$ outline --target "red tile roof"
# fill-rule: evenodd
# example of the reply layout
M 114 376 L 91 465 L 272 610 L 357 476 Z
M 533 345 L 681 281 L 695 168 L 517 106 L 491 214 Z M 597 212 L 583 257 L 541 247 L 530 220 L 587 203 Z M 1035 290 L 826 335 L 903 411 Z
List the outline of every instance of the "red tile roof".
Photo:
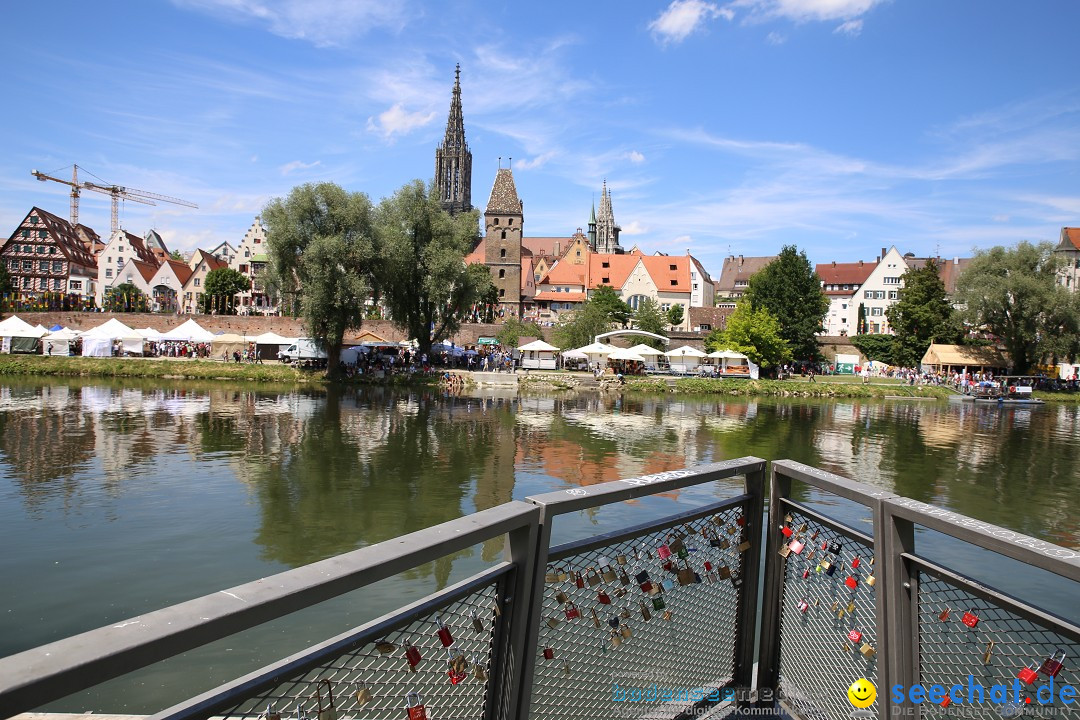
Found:
M 79 237 L 74 228 L 67 220 L 34 206 L 19 227 L 25 224 L 30 215 L 38 215 L 62 254 L 72 263 L 81 266 L 92 274 L 97 274 L 97 264 Z M 8 242 L 16 238 L 19 231 L 18 228 L 12 235 Z
M 737 289 L 742 290 L 745 286 L 741 284 L 737 285 L 737 281 L 741 282 L 746 281 L 755 273 L 773 261 L 776 256 L 749 257 L 739 256 L 728 256 L 724 261 L 720 276 L 715 280 L 715 287 L 718 292 L 733 293 Z
M 172 270 L 181 286 L 186 285 L 194 271 L 185 263 L 181 261 L 170 258 L 165 261 Z
M 851 295 L 864 283 L 876 267 L 876 263 L 867 263 L 860 261 L 853 263 L 838 263 L 834 262 L 816 265 L 815 270 L 825 287 L 825 295 Z M 851 290 L 828 290 L 829 285 L 851 285 Z
M 142 261 L 137 259 L 132 259 L 131 261 L 139 272 L 145 282 L 149 283 L 156 273 L 157 269 L 154 265 Z
M 1062 227 L 1060 248 L 1067 243 L 1071 243 L 1072 247 L 1080 251 L 1080 228 Z
M 584 292 L 558 292 L 550 290 L 546 290 L 536 294 L 534 299 L 538 301 L 542 300 L 551 301 L 576 302 L 583 302 L 586 298 Z

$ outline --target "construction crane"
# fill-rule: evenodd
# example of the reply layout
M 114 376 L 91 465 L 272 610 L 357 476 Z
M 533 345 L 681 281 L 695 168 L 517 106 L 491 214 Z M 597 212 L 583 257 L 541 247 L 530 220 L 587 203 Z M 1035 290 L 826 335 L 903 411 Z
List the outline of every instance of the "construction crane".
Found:
M 156 206 L 156 200 L 198 209 L 197 205 L 188 201 L 155 193 L 114 185 L 105 185 L 89 182 L 78 182 L 78 166 L 74 165 L 70 181 L 33 170 L 31 174 L 40 181 L 54 181 L 71 187 L 70 218 L 72 226 L 78 225 L 79 200 L 82 188 L 111 196 L 111 233 L 115 233 L 119 228 L 119 216 L 118 212 L 119 200 L 122 199 L 147 205 Z

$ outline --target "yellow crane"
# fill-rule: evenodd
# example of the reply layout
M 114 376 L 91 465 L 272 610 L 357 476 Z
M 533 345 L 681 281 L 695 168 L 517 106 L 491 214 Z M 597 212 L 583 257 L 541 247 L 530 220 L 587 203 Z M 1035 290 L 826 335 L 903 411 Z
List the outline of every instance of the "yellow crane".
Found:
M 116 185 L 106 185 L 85 181 L 80 183 L 78 176 L 78 165 L 73 165 L 72 177 L 70 181 L 33 170 L 32 175 L 42 182 L 51 181 L 71 186 L 70 219 L 72 226 L 78 225 L 79 201 L 81 190 L 85 189 L 111 196 L 111 233 L 115 233 L 119 228 L 118 213 L 119 200 L 122 199 L 148 205 L 157 206 L 155 200 L 197 209 L 197 205 L 188 201 L 168 196 Z

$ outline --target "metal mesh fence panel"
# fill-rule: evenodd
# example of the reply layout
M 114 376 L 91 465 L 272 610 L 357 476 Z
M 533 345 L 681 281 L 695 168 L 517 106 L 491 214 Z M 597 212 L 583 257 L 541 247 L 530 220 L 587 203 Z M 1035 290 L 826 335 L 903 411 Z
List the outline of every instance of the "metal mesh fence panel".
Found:
M 743 587 L 743 553 L 758 551 L 743 536 L 742 506 L 732 507 L 713 515 L 666 525 L 661 524 L 632 538 L 563 557 L 556 547 L 546 571 L 532 699 L 532 717 L 565 720 L 621 717 L 669 719 L 711 693 L 716 697 L 732 677 L 737 626 L 736 619 Z
M 873 550 L 811 517 L 793 511 L 786 516 L 782 555 L 786 554 L 780 624 L 780 695 L 795 715 L 812 720 L 833 720 L 850 717 L 853 709 L 846 693 L 853 682 L 862 677 L 877 684 L 878 640 Z M 867 708 L 876 715 L 878 706 L 876 701 Z M 768 532 L 781 532 L 780 528 L 769 528 Z
M 1066 684 L 1075 688 L 1080 680 L 1075 661 L 1080 653 L 1080 644 L 1061 634 L 1049 623 L 1037 622 L 1018 613 L 1016 608 L 992 602 L 958 585 L 921 570 L 918 576 L 918 635 L 920 662 L 920 682 L 927 688 L 938 684 L 947 690 L 958 684 L 961 688 L 954 697 L 921 703 L 923 718 L 952 717 L 976 707 L 984 709 L 988 717 L 1044 716 L 1077 717 L 1080 713 L 1075 702 L 1068 706 L 1061 704 L 1057 690 Z M 1049 686 L 1053 680 L 1054 692 L 1044 690 L 1041 699 L 1038 689 Z M 996 696 L 993 690 L 995 685 L 1003 688 Z
M 425 705 L 427 718 L 473 720 L 484 717 L 492 677 L 509 677 L 492 671 L 493 657 L 506 664 L 508 652 L 494 653 L 497 621 L 503 616 L 497 611 L 498 583 L 492 583 L 431 613 L 403 620 L 400 626 L 376 637 L 361 637 L 356 648 L 324 660 L 315 668 L 276 679 L 273 687 L 249 697 L 214 717 L 239 718 L 334 720 L 342 718 L 399 720 L 406 716 L 407 695 Z M 493 717 L 510 717 L 505 711 Z

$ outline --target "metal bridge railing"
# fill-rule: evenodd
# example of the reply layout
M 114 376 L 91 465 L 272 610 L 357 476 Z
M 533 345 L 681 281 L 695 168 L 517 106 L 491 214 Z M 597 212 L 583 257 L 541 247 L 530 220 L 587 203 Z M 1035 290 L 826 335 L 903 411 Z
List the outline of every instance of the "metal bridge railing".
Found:
M 604 717 L 669 718 L 718 704 L 727 688 L 751 686 L 756 621 L 765 460 L 747 457 L 695 468 L 557 492 L 527 498 L 543 509 L 528 645 L 535 650 L 526 660 L 519 718 L 591 719 Z M 743 494 L 633 527 L 549 548 L 554 522 L 558 516 L 739 476 L 743 477 Z

